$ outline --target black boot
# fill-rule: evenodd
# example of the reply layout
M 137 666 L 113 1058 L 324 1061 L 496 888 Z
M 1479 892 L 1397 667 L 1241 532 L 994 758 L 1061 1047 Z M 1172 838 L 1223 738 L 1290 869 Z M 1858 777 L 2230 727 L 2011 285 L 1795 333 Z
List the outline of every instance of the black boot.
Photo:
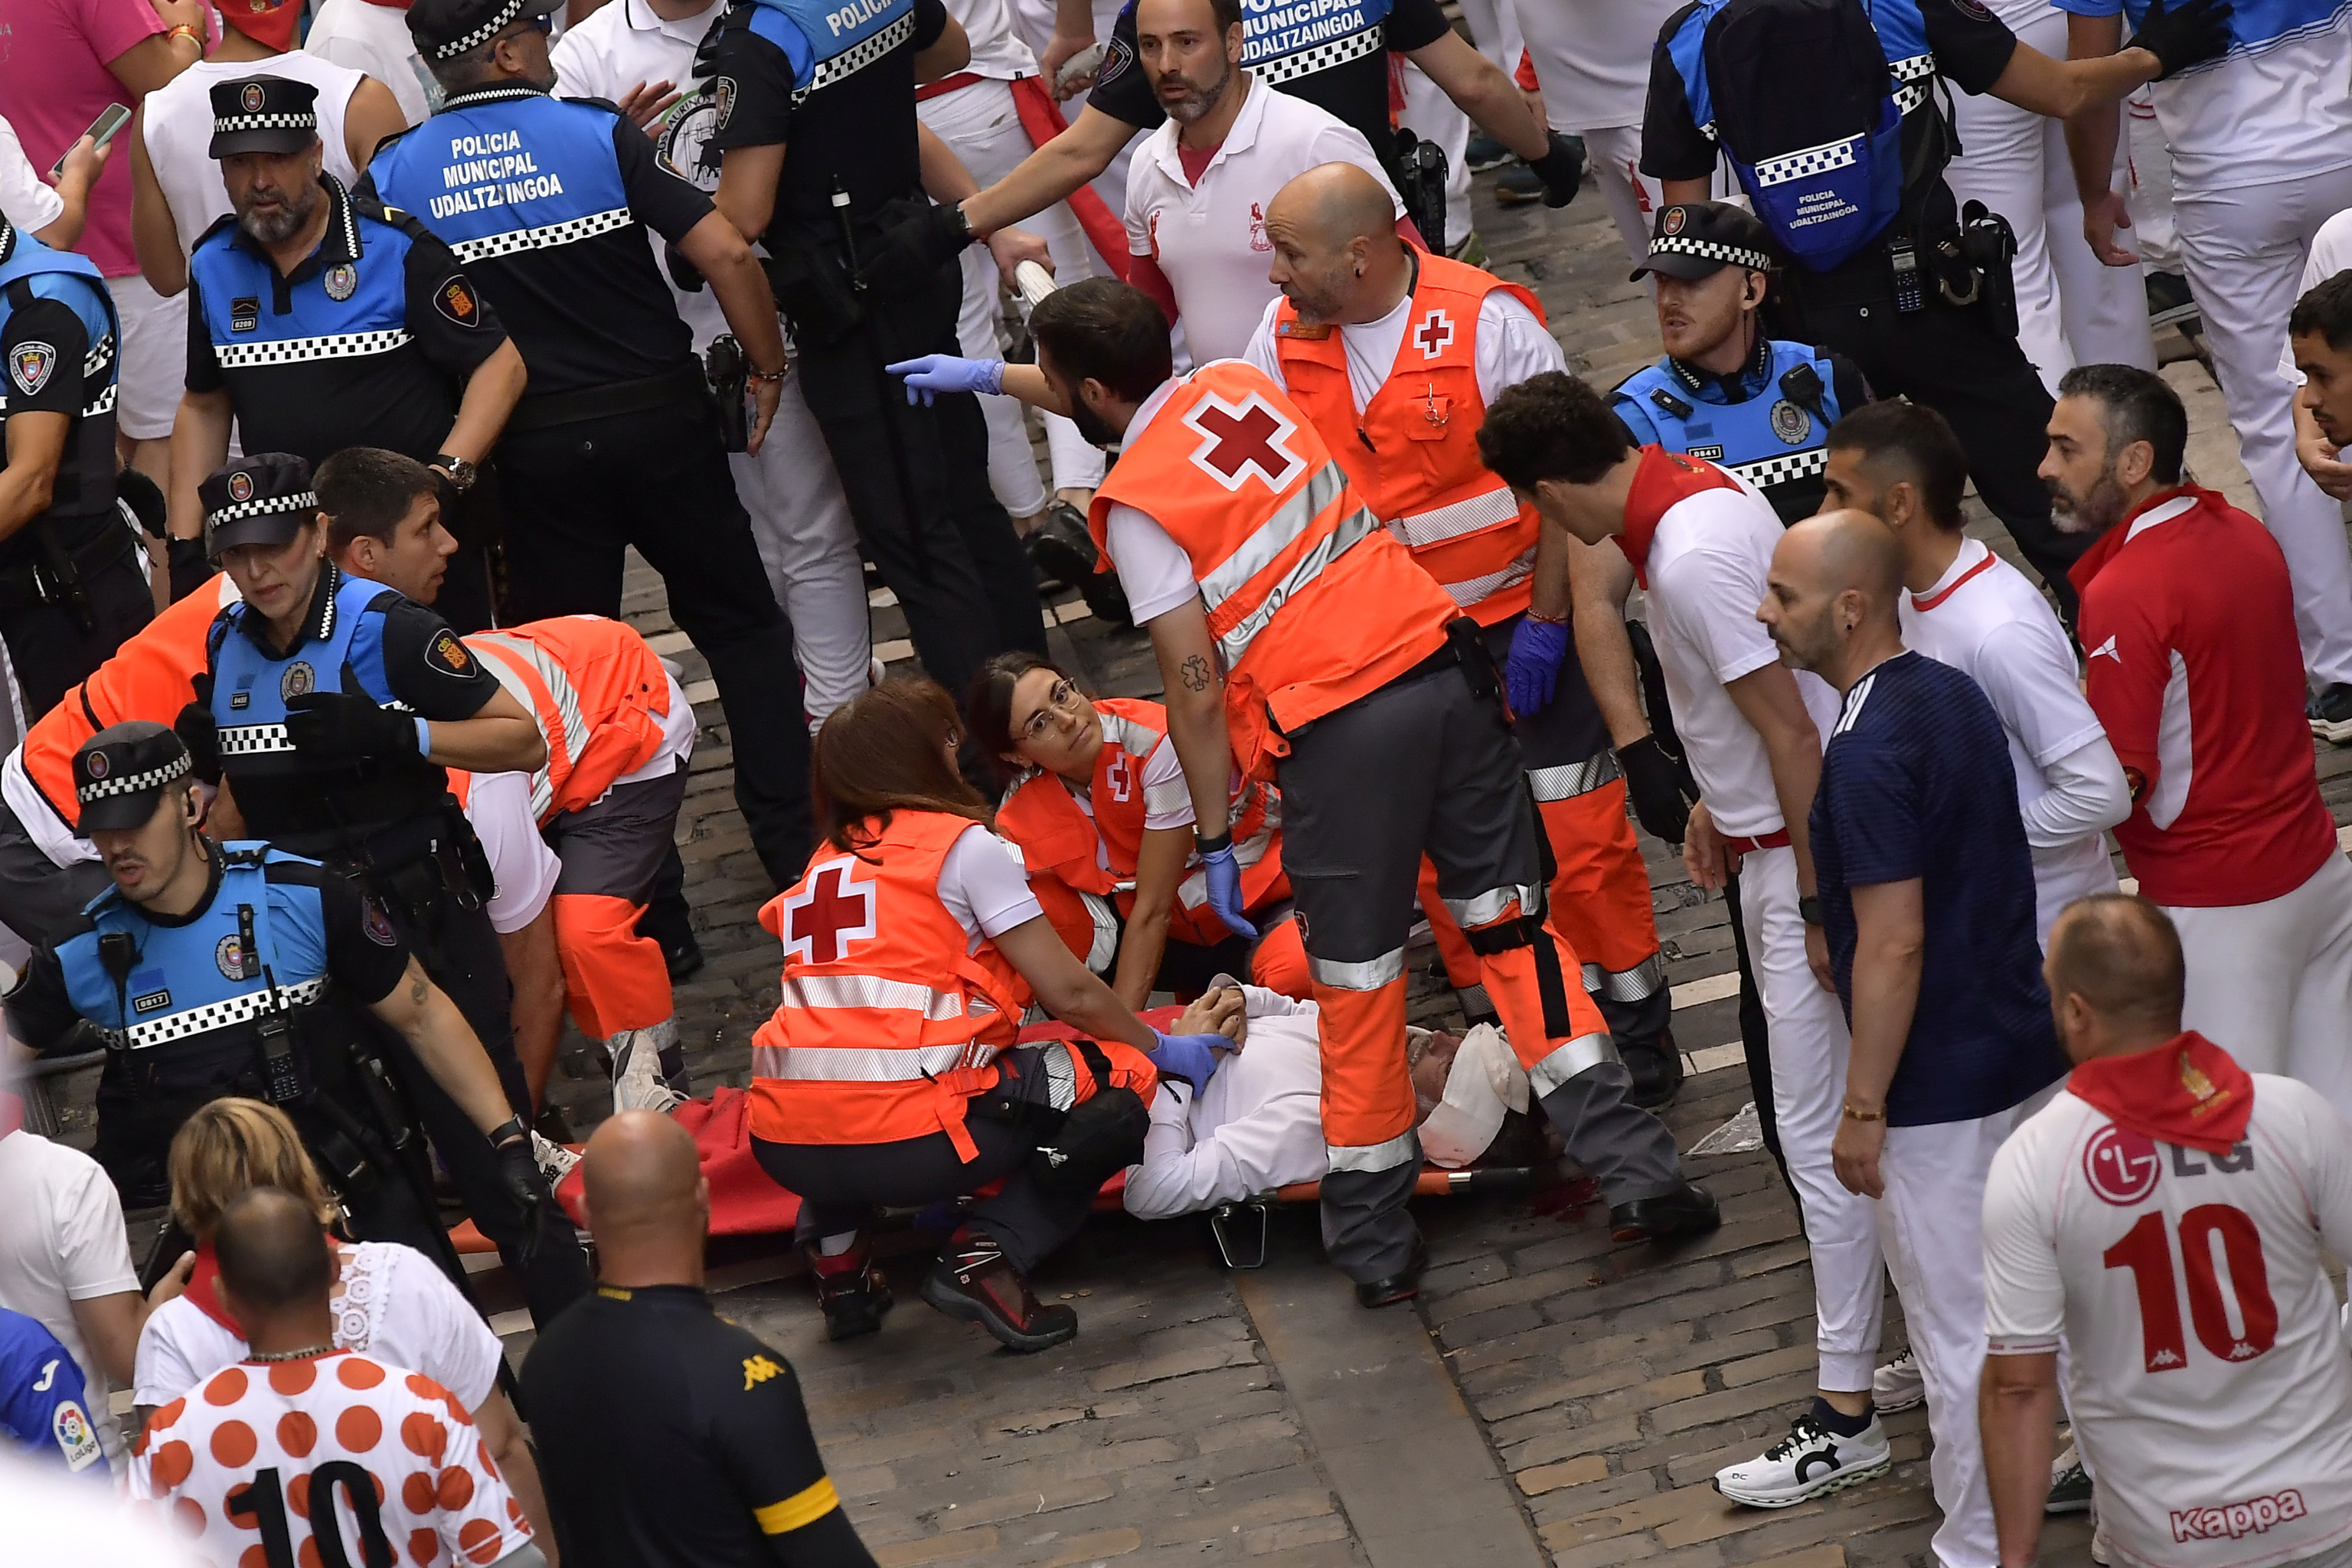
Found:
M 1619 1054 L 1632 1079 L 1628 1096 L 1632 1103 L 1644 1110 L 1657 1110 L 1674 1102 L 1685 1079 L 1684 1061 L 1669 1030 L 1651 1039 L 1618 1039 Z
M 847 1250 L 829 1257 L 821 1253 L 815 1244 L 804 1244 L 802 1249 L 810 1265 L 821 1309 L 825 1318 L 827 1340 L 845 1340 L 878 1331 L 883 1317 L 895 1303 L 885 1275 L 872 1260 L 869 1240 L 862 1231 Z
M 978 1323 L 1011 1350 L 1024 1352 L 1039 1352 L 1076 1337 L 1076 1314 L 1068 1307 L 1038 1303 L 1024 1279 L 1012 1265 L 992 1236 L 967 1223 L 956 1231 L 919 1288 L 923 1300 L 950 1317 Z
M 1612 1239 L 1620 1243 L 1662 1239 L 1714 1230 L 1721 1224 L 1717 1203 L 1706 1189 L 1685 1181 L 1679 1188 L 1654 1196 L 1632 1200 L 1611 1207 L 1609 1217 Z

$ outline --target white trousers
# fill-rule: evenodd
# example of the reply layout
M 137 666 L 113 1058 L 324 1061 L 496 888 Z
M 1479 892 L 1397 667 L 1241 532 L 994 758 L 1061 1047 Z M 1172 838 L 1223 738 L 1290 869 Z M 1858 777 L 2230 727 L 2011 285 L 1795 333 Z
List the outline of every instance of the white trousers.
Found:
M 1468 116 L 1416 65 L 1408 59 L 1401 63 L 1404 101 L 1398 121 L 1422 140 L 1435 143 L 1444 151 L 1447 163 L 1445 246 L 1449 248 L 1458 247 L 1474 228 L 1470 202 L 1471 178 L 1465 152 L 1473 127 Z
M 1775 1116 L 1784 1160 L 1800 1196 L 1815 1283 L 1819 1388 L 1835 1393 L 1869 1390 L 1883 1326 L 1884 1294 L 1880 1245 L 1871 1201 L 1847 1191 L 1835 1177 L 1830 1151 L 1842 1114 L 1851 1039 L 1837 995 L 1820 987 L 1806 961 L 1794 850 L 1786 847 L 1754 851 L 1742 858 L 1739 875 L 1744 934 L 1768 1021 Z
M 119 435 L 134 441 L 161 439 L 169 437 L 185 384 L 188 291 L 164 299 L 136 272 L 104 279 L 121 327 L 116 416 Z
M 2010 221 L 2019 247 L 2013 264 L 2021 347 L 2054 396 L 2060 376 L 2078 363 L 2124 363 L 2152 371 L 2157 363 L 2138 269 L 2107 268 L 2095 256 L 2082 234 L 2083 214 L 2068 160 L 2063 123 L 1989 96 L 1959 93 L 1953 101 L 1956 125 L 1965 154 L 1948 166 L 1945 178 L 1961 201 L 1975 199 Z M 2021 41 L 2057 58 L 2066 58 L 2065 14 L 2053 9 L 2016 30 Z
M 2352 1117 L 2352 861 L 2333 854 L 2305 883 L 2281 898 L 2256 904 L 2218 907 L 2168 907 L 2188 958 L 2183 1025 L 2215 1041 L 2249 1070 L 2292 1076 L 2317 1089 L 2340 1111 Z
M 1011 86 L 1003 80 L 987 79 L 918 104 L 919 118 L 952 149 L 983 189 L 1005 176 L 1034 150 L 1015 108 Z M 1029 517 L 1044 510 L 1048 500 L 1039 479 L 1021 405 L 1010 396 L 981 396 L 990 435 L 990 477 L 997 499 L 1014 517 Z M 986 247 L 971 246 L 962 254 L 963 301 L 958 333 L 960 345 L 968 357 L 1000 357 L 1001 279 Z M 1042 238 L 1054 257 L 1056 283 L 1066 284 L 1095 274 L 1094 254 L 1067 204 L 1057 203 L 1018 226 Z M 1104 453 L 1085 442 L 1071 421 L 1059 416 L 1044 415 L 1055 489 L 1093 489 L 1102 482 Z
M 1525 46 L 1513 4 L 1508 0 L 1461 0 L 1461 12 L 1475 48 L 1509 75 L 1515 77 Z
M 758 454 L 730 454 L 729 461 L 740 499 L 747 510 L 772 592 L 793 624 L 795 657 L 804 679 L 804 706 L 813 732 L 831 712 L 867 689 L 871 649 L 868 608 L 855 525 L 828 447 L 807 405 L 797 376 L 787 376 L 770 430 Z
M 1979 1120 L 1887 1129 L 1879 1168 L 1885 1197 L 1877 1204 L 1877 1226 L 1888 1269 L 1904 1310 L 1909 1342 L 1925 1384 L 1932 1445 L 1930 1462 L 1933 1492 L 1945 1519 L 1930 1543 L 1940 1568 L 1995 1568 L 1999 1553 L 1984 1468 L 1976 1403 L 1986 1345 L 1981 1238 L 1982 1199 L 1991 1160 L 2011 1132 L 2057 1092 L 2055 1083 L 2017 1107 Z
M 2352 550 L 2347 550 L 2343 511 L 2305 475 L 2294 454 L 2292 403 L 2296 388 L 2280 373 L 2287 326 L 2312 239 L 2322 222 L 2352 205 L 2352 165 L 2297 179 L 2223 191 L 2174 190 L 2174 214 L 2186 275 L 2200 310 L 2245 467 L 2259 496 L 2265 523 L 2284 552 L 2293 578 L 2295 619 L 2306 670 L 2315 684 L 2352 683 Z
M 2172 171 L 2168 142 L 2157 118 L 2147 87 L 2142 87 L 2126 99 L 2123 107 L 2128 174 L 2127 204 L 2134 228 L 2130 247 L 2140 255 L 2144 270 L 2180 273 L 2181 264 L 2173 216 Z

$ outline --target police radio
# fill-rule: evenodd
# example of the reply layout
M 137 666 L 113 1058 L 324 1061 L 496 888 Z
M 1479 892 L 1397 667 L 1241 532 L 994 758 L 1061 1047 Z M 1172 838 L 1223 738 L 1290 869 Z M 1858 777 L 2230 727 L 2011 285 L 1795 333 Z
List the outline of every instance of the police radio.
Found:
M 1895 308 L 1898 313 L 1913 313 L 1925 310 L 1927 301 L 1925 281 L 1915 248 L 1909 239 L 1898 239 L 1891 245 L 1889 254 L 1892 262 Z
M 266 1010 L 257 1026 L 257 1043 L 264 1097 L 271 1105 L 285 1106 L 302 1100 L 305 1091 L 289 1012 L 280 1005 L 278 988 L 270 968 L 259 961 L 253 906 L 241 903 L 238 909 L 240 973 L 248 979 L 257 973 L 266 982 Z

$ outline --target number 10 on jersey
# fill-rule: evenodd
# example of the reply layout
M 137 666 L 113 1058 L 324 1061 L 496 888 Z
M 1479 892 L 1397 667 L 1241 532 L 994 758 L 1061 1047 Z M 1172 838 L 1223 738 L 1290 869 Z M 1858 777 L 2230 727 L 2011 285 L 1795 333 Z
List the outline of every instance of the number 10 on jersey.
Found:
M 2233 1363 L 2250 1360 L 2273 1348 L 2279 1317 L 2269 1289 L 2260 1235 L 2252 1219 L 2235 1205 L 2211 1204 L 2188 1209 L 2179 1222 L 2179 1250 L 2186 1273 L 2190 1322 L 2200 1343 L 2216 1357 Z M 2153 1212 L 2142 1215 L 2102 1257 L 2106 1268 L 2130 1269 L 2138 1296 L 2146 1370 L 2151 1373 L 2180 1369 L 2188 1363 L 2170 1229 L 2164 1213 Z M 2222 1294 L 2221 1268 L 2227 1270 L 2230 1300 Z

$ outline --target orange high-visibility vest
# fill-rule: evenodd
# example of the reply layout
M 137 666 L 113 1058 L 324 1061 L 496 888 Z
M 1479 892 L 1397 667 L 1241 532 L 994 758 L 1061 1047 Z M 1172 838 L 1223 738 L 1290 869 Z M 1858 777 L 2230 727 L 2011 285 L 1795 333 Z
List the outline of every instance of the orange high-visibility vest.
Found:
M 1290 749 L 1280 732 L 1302 726 L 1402 676 L 1443 648 L 1445 625 L 1460 612 L 1361 502 L 1315 428 L 1264 374 L 1240 361 L 1220 361 L 1176 381 L 1154 418 L 1130 439 L 1090 508 L 1089 530 L 1108 563 L 1108 509 L 1120 502 L 1148 514 L 1190 557 L 1225 675 L 1225 700 L 1236 761 L 1252 776 L 1271 779 L 1274 761 Z
M 1020 849 L 1031 874 L 1051 874 L 1079 890 L 1113 900 L 1122 918 L 1132 918 L 1136 878 L 1149 807 L 1142 784 L 1145 762 L 1166 738 L 1165 706 L 1144 700 L 1096 700 L 1104 739 L 1088 794 L 1091 817 L 1059 775 L 1037 769 L 1015 783 L 997 810 L 996 829 Z M 1279 800 L 1270 785 L 1245 779 L 1232 797 L 1229 821 L 1236 859 L 1241 864 L 1244 908 L 1253 907 L 1276 893 L 1282 879 L 1278 837 Z M 1207 904 L 1206 874 L 1194 870 L 1180 885 L 1169 932 L 1173 939 L 1212 946 L 1232 934 Z
M 557 816 L 593 804 L 617 780 L 648 764 L 660 749 L 669 706 L 669 680 L 658 658 L 635 628 L 616 620 L 585 615 L 557 617 L 467 636 L 462 641 L 533 717 L 546 742 L 547 760 L 531 776 L 533 818 L 543 825 Z
M 22 762 L 26 777 L 69 830 L 78 822 L 79 811 L 70 762 L 79 747 L 99 731 L 127 721 L 148 721 L 170 726 L 194 697 L 194 678 L 207 670 L 206 633 L 222 606 L 238 597 L 225 573 L 170 606 L 126 640 L 93 672 L 29 728 L 23 743 Z
M 1291 397 L 1314 425 L 1384 524 L 1460 607 L 1487 626 L 1528 608 L 1540 522 L 1532 508 L 1521 508 L 1506 482 L 1485 467 L 1475 439 L 1485 409 L 1475 370 L 1476 329 L 1485 295 L 1506 289 L 1543 320 L 1541 306 L 1528 290 L 1448 258 L 1423 253 L 1409 311 L 1409 324 L 1390 375 L 1360 415 L 1355 408 L 1339 328 L 1301 324 L 1288 299 L 1277 306 L 1276 351 Z

